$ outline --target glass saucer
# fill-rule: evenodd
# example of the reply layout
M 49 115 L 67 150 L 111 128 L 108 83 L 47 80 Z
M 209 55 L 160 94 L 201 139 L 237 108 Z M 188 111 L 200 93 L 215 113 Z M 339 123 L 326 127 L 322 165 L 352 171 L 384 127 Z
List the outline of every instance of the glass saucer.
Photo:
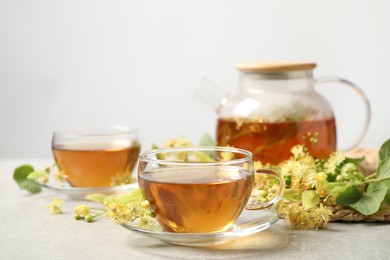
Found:
M 145 236 L 152 237 L 171 244 L 190 246 L 209 246 L 221 244 L 235 239 L 251 235 L 262 231 L 268 228 L 279 219 L 279 215 L 274 208 L 267 208 L 269 209 L 257 210 L 244 210 L 233 226 L 228 231 L 211 233 L 177 233 L 165 231 L 161 231 L 147 230 L 132 226 L 129 224 L 122 224 L 122 226 L 130 230 Z
M 87 195 L 99 193 L 102 194 L 110 195 L 129 192 L 139 187 L 137 183 L 116 186 L 102 187 L 74 187 L 67 183 L 61 184 L 49 178 L 49 182 L 45 184 L 40 182 L 36 180 L 36 183 L 43 188 L 44 188 L 65 194 L 74 199 L 85 200 Z

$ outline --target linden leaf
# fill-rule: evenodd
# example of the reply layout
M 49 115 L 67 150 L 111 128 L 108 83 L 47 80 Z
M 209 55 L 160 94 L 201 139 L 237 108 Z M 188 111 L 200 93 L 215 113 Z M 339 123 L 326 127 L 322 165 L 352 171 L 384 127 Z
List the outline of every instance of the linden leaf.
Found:
M 365 159 L 364 155 L 363 157 L 357 158 L 348 158 L 350 157 L 344 158 L 346 159 L 342 162 L 348 163 L 352 163 L 356 165 L 358 165 L 364 161 Z
M 143 201 L 144 199 L 140 188 L 139 188 L 125 194 L 115 195 L 110 196 L 103 199 L 103 204 L 105 204 L 106 205 L 109 201 L 114 200 L 123 205 L 125 205 L 129 203 L 130 202 L 139 201 Z
M 362 197 L 363 196 L 363 192 L 356 186 L 355 185 L 353 186 L 346 187 L 344 191 L 340 193 L 336 199 L 336 203 L 339 205 L 348 206 L 351 204 L 358 202 Z
M 390 205 L 390 178 L 382 181 L 380 182 L 384 184 L 385 184 L 387 188 L 387 190 L 384 200 L 384 202 Z
M 344 186 L 336 186 L 332 188 L 330 192 L 330 194 L 333 198 L 337 198 L 340 194 L 344 192 L 345 188 Z
M 32 179 L 27 178 L 30 173 L 34 172 L 34 168 L 30 165 L 22 165 L 14 170 L 13 178 L 20 188 L 28 191 L 33 194 L 39 193 L 41 191 L 41 187 Z
M 374 183 L 370 183 L 368 186 L 367 191 L 360 199 L 360 200 L 355 203 L 348 205 L 360 213 L 364 215 L 371 215 L 375 213 L 379 210 L 381 204 L 384 199 L 387 192 L 387 185 L 381 182 L 376 182 Z
M 199 143 L 200 146 L 215 146 L 217 145 L 215 140 L 208 134 L 205 134 L 201 139 Z M 213 159 L 216 159 L 216 155 L 215 152 L 209 151 L 204 153 L 208 154 L 207 155 Z
M 42 177 L 47 175 L 47 172 L 41 170 L 39 171 L 34 171 L 30 173 L 27 175 L 27 179 L 31 179 L 32 180 L 37 178 Z
M 303 205 L 305 210 L 313 207 L 319 204 L 320 202 L 320 198 L 315 190 L 307 190 L 302 193 L 302 205 Z
M 144 200 L 144 196 L 143 196 L 140 188 L 138 188 L 128 193 L 123 195 L 119 195 L 118 198 L 121 202 L 121 200 L 128 202 L 136 201 L 140 201 Z
M 26 179 L 29 174 L 34 171 L 34 168 L 30 165 L 24 165 L 20 166 L 14 170 L 14 174 L 13 177 L 16 182 L 20 181 L 18 180 L 22 180 Z
M 384 143 L 382 145 L 379 152 L 380 161 L 382 161 L 388 158 L 390 158 L 390 139 L 388 140 Z
M 98 203 L 103 204 L 104 200 L 108 197 L 108 195 L 102 194 L 89 194 L 91 195 L 87 195 L 86 198 L 87 199 Z
M 209 134 L 205 134 L 201 139 L 199 143 L 200 146 L 216 146 L 216 142 Z
M 197 162 L 214 162 L 215 160 L 211 157 L 205 153 L 203 152 L 195 152 L 195 156 L 197 160 Z
M 390 157 L 389 157 L 380 162 L 380 163 L 378 167 L 377 174 L 379 180 L 383 180 L 389 178 L 390 178 Z
M 286 188 L 283 194 L 283 198 L 288 200 L 292 202 L 300 202 L 301 200 L 301 196 L 295 192 L 288 188 Z
M 18 183 L 18 184 L 20 188 L 28 191 L 33 194 L 35 194 L 41 192 L 41 187 L 33 180 L 25 179 L 27 180 L 23 180 L 19 182 Z

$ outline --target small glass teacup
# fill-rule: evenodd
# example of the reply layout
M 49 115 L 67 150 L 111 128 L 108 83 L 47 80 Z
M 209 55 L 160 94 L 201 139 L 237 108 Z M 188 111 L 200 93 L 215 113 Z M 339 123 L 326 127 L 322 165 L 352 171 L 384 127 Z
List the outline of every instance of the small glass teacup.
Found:
M 54 132 L 52 142 L 52 148 L 54 157 L 59 170 L 63 171 L 66 176 L 69 184 L 76 187 L 106 187 L 124 184 L 131 182 L 131 173 L 137 161 L 140 150 L 140 144 L 138 140 L 136 130 L 123 127 L 106 127 L 108 128 L 92 129 L 82 128 L 78 129 L 64 130 Z
M 152 208 L 156 213 L 156 219 L 165 230 L 174 232 L 189 233 L 219 232 L 229 230 L 244 209 L 261 209 L 272 206 L 281 198 L 284 188 L 283 178 L 277 173 L 270 169 L 254 170 L 251 152 L 242 149 L 219 147 L 187 147 L 185 148 L 174 148 L 151 150 L 139 155 L 138 182 L 144 196 L 151 204 Z M 261 203 L 254 200 L 249 203 L 255 179 L 255 174 L 265 174 L 275 176 L 279 181 L 279 190 L 276 196 L 266 203 Z

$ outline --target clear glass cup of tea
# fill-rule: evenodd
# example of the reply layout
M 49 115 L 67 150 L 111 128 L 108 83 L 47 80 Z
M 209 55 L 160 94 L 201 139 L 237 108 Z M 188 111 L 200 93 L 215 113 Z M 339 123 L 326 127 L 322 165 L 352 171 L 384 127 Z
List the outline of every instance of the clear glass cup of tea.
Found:
M 156 213 L 156 219 L 165 230 L 173 232 L 186 233 L 195 233 L 216 232 L 229 230 L 245 208 L 250 209 L 262 209 L 272 206 L 281 198 L 284 188 L 283 178 L 276 172 L 270 169 L 254 170 L 251 152 L 242 149 L 219 147 L 188 147 L 184 148 L 172 148 L 151 150 L 139 155 L 138 182 L 144 196 L 150 203 L 152 208 Z M 251 196 L 256 174 L 263 174 L 270 175 L 278 179 L 280 185 L 276 195 L 268 202 L 262 203 L 255 200 L 249 200 Z
M 54 131 L 52 141 L 52 150 L 57 166 L 67 177 L 67 181 L 71 186 L 78 187 L 106 187 L 129 183 L 131 182 L 131 174 L 137 161 L 140 150 L 140 144 L 138 139 L 136 130 L 123 127 L 108 127 L 106 128 L 92 129 L 84 128 Z

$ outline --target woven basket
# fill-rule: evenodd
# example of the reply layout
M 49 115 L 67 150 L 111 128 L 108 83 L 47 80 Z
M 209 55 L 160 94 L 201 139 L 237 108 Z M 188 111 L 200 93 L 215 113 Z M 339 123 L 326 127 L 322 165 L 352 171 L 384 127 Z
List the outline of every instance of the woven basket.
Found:
M 363 215 L 359 213 L 352 209 L 346 208 L 342 206 L 336 205 L 329 205 L 325 203 L 328 209 L 332 210 L 331 220 L 329 221 L 334 222 L 390 222 L 390 206 L 384 206 L 376 213 L 372 215 L 366 216 Z

